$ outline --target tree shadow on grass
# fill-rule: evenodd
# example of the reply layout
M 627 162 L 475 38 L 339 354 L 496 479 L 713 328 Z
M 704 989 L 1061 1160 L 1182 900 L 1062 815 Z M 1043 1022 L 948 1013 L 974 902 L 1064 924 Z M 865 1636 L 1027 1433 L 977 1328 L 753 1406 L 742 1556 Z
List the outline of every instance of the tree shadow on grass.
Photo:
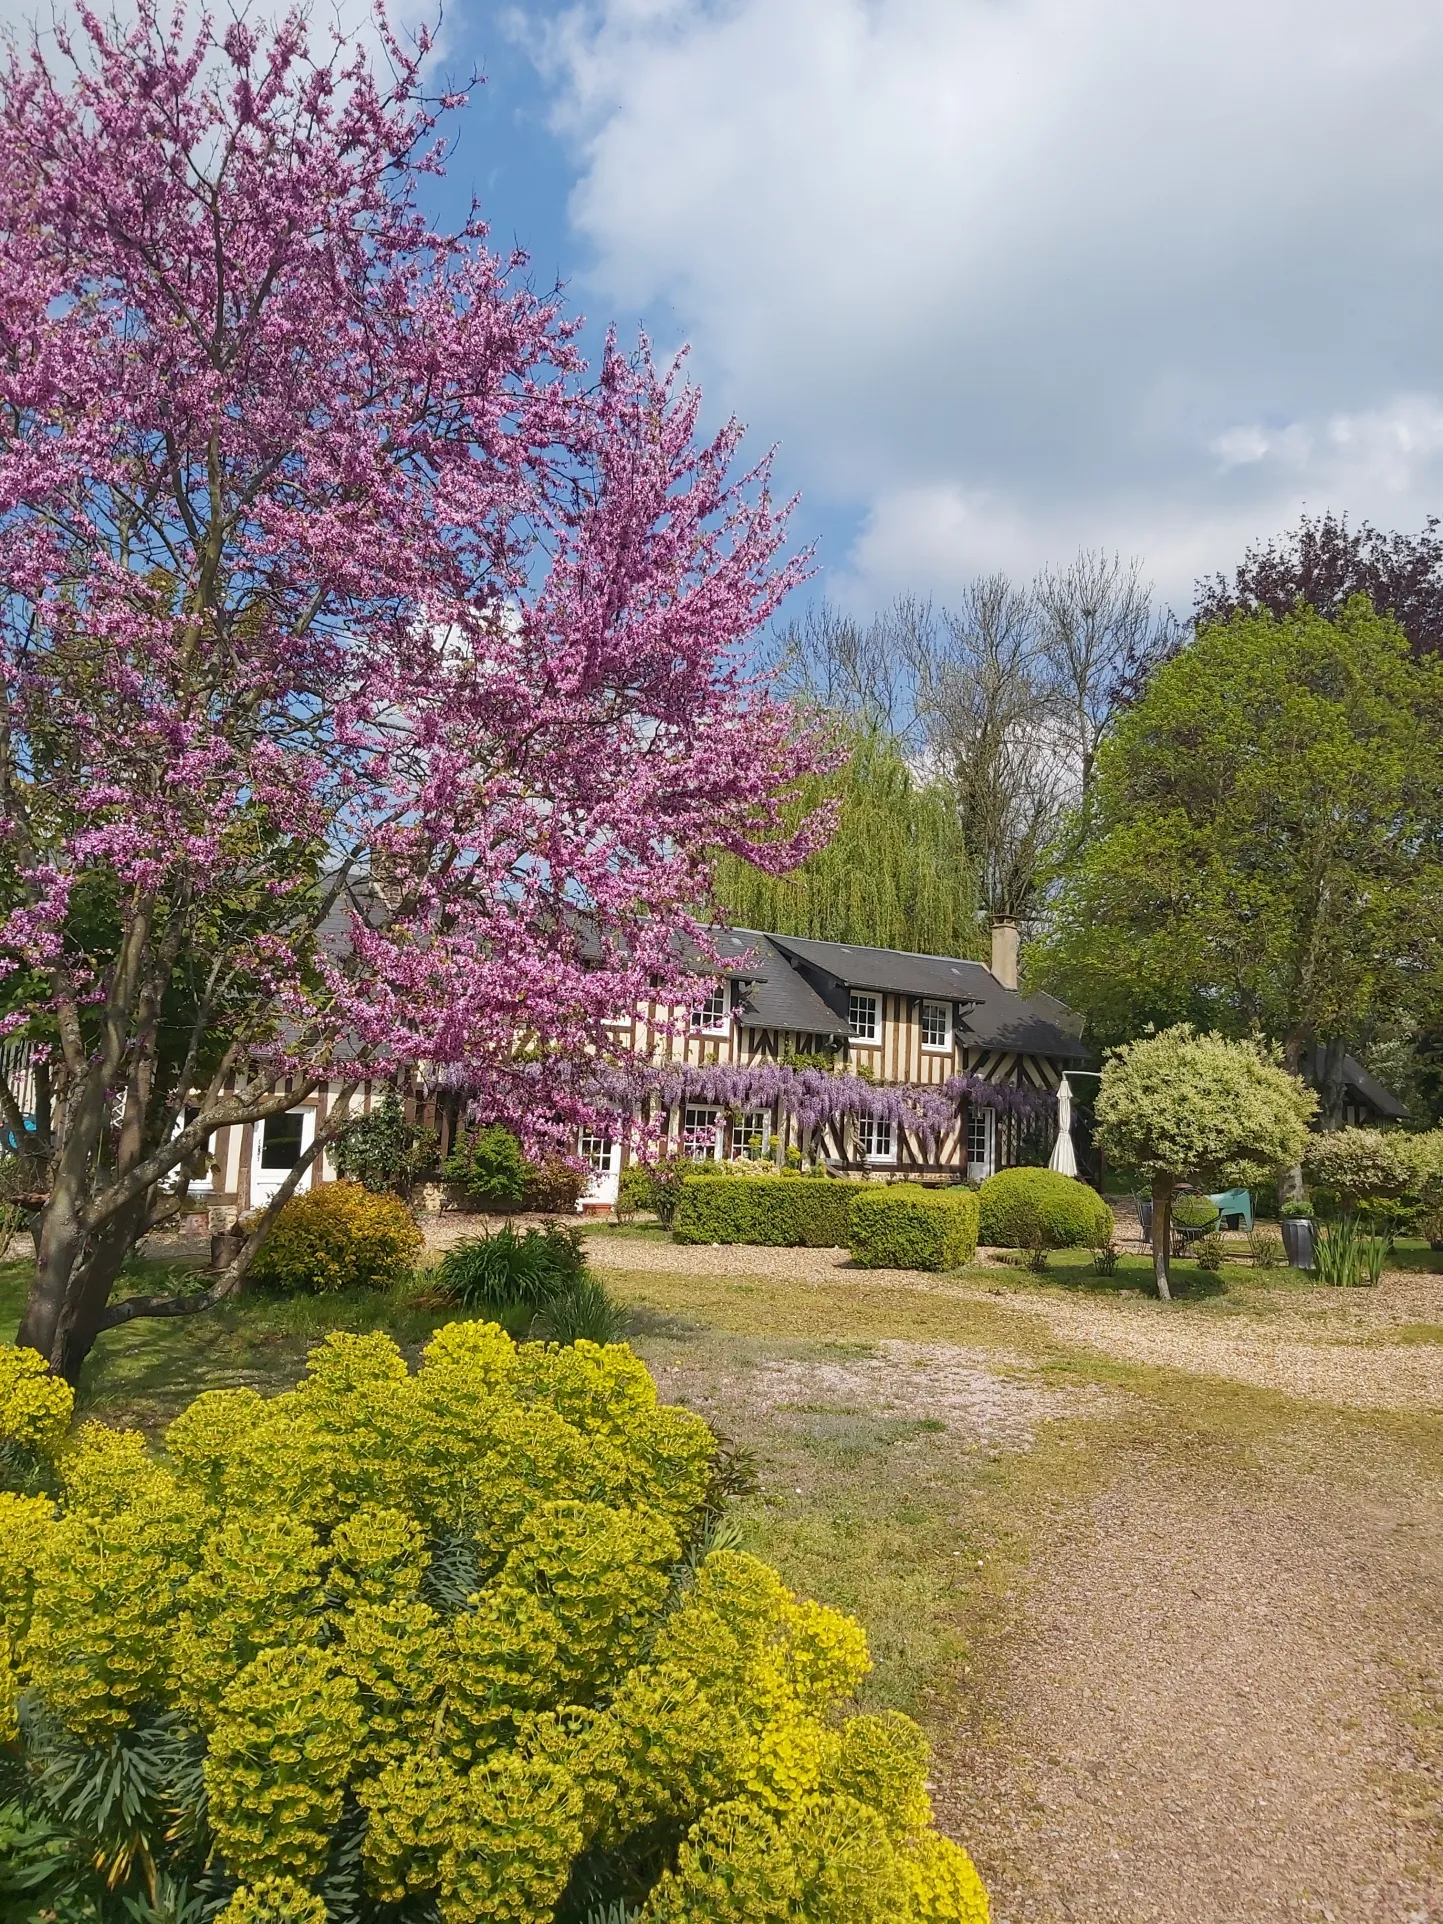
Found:
M 1040 1273 L 1008 1266 L 990 1266 L 969 1272 L 974 1279 L 980 1272 L 993 1285 L 1005 1279 L 1008 1285 L 1022 1292 L 1033 1286 L 1104 1298 L 1151 1298 L 1156 1296 L 1151 1255 L 1121 1254 L 1111 1274 L 1099 1273 L 1088 1250 L 1067 1249 L 1049 1252 L 1047 1267 Z M 1195 1302 L 1225 1298 L 1233 1281 L 1227 1265 L 1221 1272 L 1209 1271 L 1185 1259 L 1174 1259 L 1169 1270 L 1174 1299 Z

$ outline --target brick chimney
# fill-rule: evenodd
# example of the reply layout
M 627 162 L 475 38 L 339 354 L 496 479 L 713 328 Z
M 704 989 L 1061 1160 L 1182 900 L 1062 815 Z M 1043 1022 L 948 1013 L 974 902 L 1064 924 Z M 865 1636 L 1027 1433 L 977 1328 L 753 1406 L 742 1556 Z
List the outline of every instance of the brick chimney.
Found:
M 993 921 L 991 931 L 991 971 L 1002 986 L 1014 991 L 1018 988 L 1019 934 L 1017 922 L 1009 918 L 1000 918 Z

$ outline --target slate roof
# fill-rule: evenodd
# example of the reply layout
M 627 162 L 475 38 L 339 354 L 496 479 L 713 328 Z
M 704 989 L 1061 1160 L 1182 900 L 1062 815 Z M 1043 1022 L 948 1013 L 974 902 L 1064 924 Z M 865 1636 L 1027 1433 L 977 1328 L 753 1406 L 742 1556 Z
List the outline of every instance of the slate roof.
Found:
M 830 979 L 843 993 L 853 988 L 930 998 L 964 1004 L 959 1023 L 960 1038 L 975 1048 L 1042 1055 L 1066 1062 L 1085 1062 L 1093 1056 L 1074 1031 L 1072 1012 L 1051 996 L 1026 997 L 1003 986 L 986 965 L 978 961 L 834 943 L 789 936 L 770 936 L 771 943 L 805 972 L 824 999 Z M 838 995 L 835 1013 L 845 1033 L 845 1004 Z
M 1382 1121 L 1401 1121 L 1410 1114 L 1405 1104 L 1351 1055 L 1344 1055 L 1343 1076 L 1345 1091 L 1356 1101 L 1370 1106 Z M 1321 1087 L 1324 1074 L 1325 1051 L 1319 1047 L 1313 1054 L 1308 1067 L 1308 1079 L 1316 1087 Z
M 813 989 L 782 952 L 775 939 L 761 932 L 731 929 L 712 933 L 719 955 L 738 958 L 740 966 L 729 974 L 742 991 L 735 1012 L 747 1026 L 782 1029 L 796 1033 L 843 1037 L 847 1026 Z

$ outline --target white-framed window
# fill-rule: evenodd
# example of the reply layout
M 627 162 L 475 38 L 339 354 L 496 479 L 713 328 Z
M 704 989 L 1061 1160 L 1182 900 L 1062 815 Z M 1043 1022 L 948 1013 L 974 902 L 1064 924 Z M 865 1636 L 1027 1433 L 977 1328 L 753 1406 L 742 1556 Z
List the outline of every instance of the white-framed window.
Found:
M 581 1131 L 579 1148 L 581 1156 L 595 1176 L 604 1176 L 610 1172 L 612 1160 L 613 1146 L 610 1136 L 589 1128 Z
M 892 1162 L 895 1157 L 895 1141 L 893 1124 L 890 1119 L 871 1116 L 858 1117 L 858 1141 L 862 1156 L 868 1162 Z
M 952 1047 L 952 1010 L 951 1003 L 924 1001 L 921 1008 L 921 1036 L 923 1048 L 950 1051 Z
M 722 1133 L 720 1109 L 710 1106 L 688 1105 L 683 1110 L 682 1152 L 693 1160 L 713 1159 L 719 1157 Z
M 728 986 L 724 981 L 714 986 L 704 1002 L 691 1011 L 690 1027 L 693 1031 L 704 1034 L 721 1034 L 726 1032 L 728 1027 Z
M 733 1153 L 739 1157 L 760 1158 L 766 1155 L 770 1147 L 771 1125 L 771 1111 L 767 1109 L 742 1112 L 735 1126 L 733 1142 Z
M 996 1111 L 972 1105 L 967 1113 L 967 1151 L 969 1176 L 984 1179 L 994 1173 Z
M 874 994 L 852 991 L 849 995 L 848 1028 L 850 1039 L 872 1042 L 879 1038 L 879 998 Z

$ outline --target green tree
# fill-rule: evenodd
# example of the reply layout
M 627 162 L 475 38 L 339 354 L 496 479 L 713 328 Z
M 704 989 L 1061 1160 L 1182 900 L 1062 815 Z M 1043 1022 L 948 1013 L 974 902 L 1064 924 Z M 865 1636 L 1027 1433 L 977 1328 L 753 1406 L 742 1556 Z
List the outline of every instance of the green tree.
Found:
M 1280 1045 L 1288 1068 L 1299 1069 L 1307 1045 L 1359 1039 L 1376 1009 L 1406 1007 L 1431 998 L 1443 948 L 1443 669 L 1436 657 L 1413 661 L 1402 630 L 1356 596 L 1333 622 L 1302 606 L 1282 619 L 1262 610 L 1209 628 L 1154 676 L 1144 697 L 1118 724 L 1100 753 L 1094 790 L 1058 894 L 1049 938 L 1032 951 L 1034 978 L 1088 1013 L 1099 1040 L 1124 1039 L 1148 1023 L 1187 1021 L 1237 1036 L 1257 1032 Z
M 1171 1300 L 1169 1254 L 1172 1200 L 1179 1183 L 1252 1181 L 1300 1157 L 1317 1097 L 1254 1043 L 1236 1041 L 1181 1025 L 1112 1050 L 1105 1061 L 1095 1108 L 1095 1138 L 1109 1158 L 1138 1172 L 1150 1182 L 1153 1205 L 1152 1238 L 1155 1282 L 1159 1298 Z
M 893 737 L 865 729 L 856 733 L 847 766 L 830 776 L 812 778 L 794 810 L 799 821 L 830 798 L 838 804 L 838 829 L 828 846 L 788 877 L 773 877 L 734 857 L 724 856 L 717 862 L 716 899 L 727 919 L 737 926 L 813 938 L 955 956 L 976 953 L 978 932 L 972 875 L 950 787 L 917 780 Z

